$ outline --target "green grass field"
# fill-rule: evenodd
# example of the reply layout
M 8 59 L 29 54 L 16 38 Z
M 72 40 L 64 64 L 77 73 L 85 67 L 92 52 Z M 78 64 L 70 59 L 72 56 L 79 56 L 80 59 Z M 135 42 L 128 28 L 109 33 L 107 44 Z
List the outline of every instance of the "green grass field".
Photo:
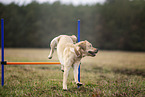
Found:
M 5 66 L 5 84 L 2 88 L 0 85 L 0 97 L 16 97 L 20 96 L 20 97 L 24 96 L 43 97 L 95 97 L 114 97 L 119 97 L 123 96 L 130 97 L 145 97 L 145 53 L 141 52 L 135 52 L 113 51 L 99 51 L 99 52 L 96 57 L 86 57 L 82 60 L 81 69 L 81 81 L 84 85 L 83 86 L 79 88 L 74 84 L 73 79 L 73 69 L 70 70 L 68 81 L 68 91 L 63 91 L 62 88 L 62 80 L 63 74 L 60 69 L 60 65 L 50 66 L 46 66 L 42 65 L 36 66 Z M 54 53 L 54 57 L 50 60 L 46 59 L 49 53 L 49 49 L 5 49 L 5 60 L 10 61 L 20 61 L 24 62 L 31 61 L 39 61 L 50 62 L 48 61 L 54 62 L 58 61 L 58 59 L 56 53 Z

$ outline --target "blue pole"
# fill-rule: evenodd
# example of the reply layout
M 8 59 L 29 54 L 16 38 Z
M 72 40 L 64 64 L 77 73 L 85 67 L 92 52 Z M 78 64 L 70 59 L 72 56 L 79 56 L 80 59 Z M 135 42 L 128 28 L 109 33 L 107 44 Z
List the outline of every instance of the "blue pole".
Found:
M 78 20 L 78 42 L 80 42 L 80 20 Z
M 4 62 L 4 19 L 1 19 L 1 62 Z M 1 73 L 2 74 L 1 77 L 1 84 L 3 87 L 4 83 L 4 64 L 0 64 L 2 65 L 1 70 L 2 70 Z
M 80 42 L 80 20 L 78 20 L 78 42 Z M 79 64 L 78 73 L 78 80 L 80 83 L 80 66 Z M 79 86 L 78 85 L 78 87 L 79 87 Z

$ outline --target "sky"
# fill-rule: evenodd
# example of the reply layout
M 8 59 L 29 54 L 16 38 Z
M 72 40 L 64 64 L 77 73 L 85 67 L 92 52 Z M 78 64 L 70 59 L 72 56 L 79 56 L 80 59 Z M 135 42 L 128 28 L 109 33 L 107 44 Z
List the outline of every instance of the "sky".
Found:
M 102 3 L 101 4 L 105 2 L 105 0 L 0 0 L 0 2 L 5 3 L 3 4 L 8 4 L 14 2 L 19 5 L 26 5 L 32 2 L 32 1 L 36 1 L 40 3 L 42 3 L 47 2 L 52 3 L 56 1 L 59 1 L 63 4 L 67 4 L 80 5 L 80 4 L 85 5 L 87 4 L 90 5 L 98 3 Z

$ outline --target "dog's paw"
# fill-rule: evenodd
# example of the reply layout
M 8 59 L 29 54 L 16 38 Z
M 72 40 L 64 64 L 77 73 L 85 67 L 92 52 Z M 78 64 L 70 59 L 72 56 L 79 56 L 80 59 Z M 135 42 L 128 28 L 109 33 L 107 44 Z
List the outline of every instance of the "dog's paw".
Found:
M 84 85 L 80 82 L 79 82 L 75 84 L 77 84 L 77 86 L 81 86 Z
M 48 56 L 48 59 L 52 59 L 52 56 Z
M 67 89 L 63 89 L 63 91 L 67 91 Z
M 62 72 L 65 72 L 63 71 L 65 70 L 61 69 Z

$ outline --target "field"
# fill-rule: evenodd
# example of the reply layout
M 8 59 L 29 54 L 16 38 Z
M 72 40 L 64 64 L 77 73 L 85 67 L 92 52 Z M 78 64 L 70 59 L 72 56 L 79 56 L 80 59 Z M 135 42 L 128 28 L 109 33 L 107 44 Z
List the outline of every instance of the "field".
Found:
M 15 97 L 20 96 L 47 97 L 102 97 L 114 97 L 119 97 L 123 96 L 130 97 L 145 97 L 145 52 L 134 52 L 114 51 L 99 51 L 99 52 L 96 57 L 87 57 L 82 60 L 81 69 L 81 81 L 83 84 L 83 86 L 79 88 L 74 84 L 73 79 L 73 69 L 70 70 L 68 81 L 68 91 L 63 91 L 62 88 L 62 78 L 63 74 L 60 69 L 60 65 L 50 66 L 46 66 L 42 65 L 36 66 L 5 66 L 5 84 L 2 88 L 0 85 L 0 97 Z M 51 59 L 53 60 L 48 60 L 47 57 L 49 53 L 49 49 L 5 49 L 5 60 L 12 61 L 20 61 L 24 62 L 31 61 L 42 61 L 46 62 L 51 61 L 55 62 L 59 60 L 58 59 L 56 53 L 55 53 L 53 58 Z

